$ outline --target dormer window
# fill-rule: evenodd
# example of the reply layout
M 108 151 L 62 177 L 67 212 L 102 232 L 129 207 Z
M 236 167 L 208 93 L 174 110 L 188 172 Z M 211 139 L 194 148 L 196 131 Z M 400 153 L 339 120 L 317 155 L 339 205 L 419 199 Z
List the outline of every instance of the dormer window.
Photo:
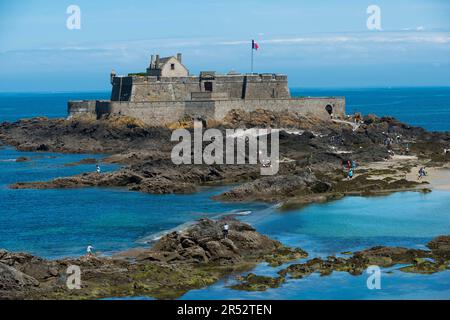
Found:
M 172 63 L 170 66 L 171 68 L 171 70 L 175 70 L 175 64 Z

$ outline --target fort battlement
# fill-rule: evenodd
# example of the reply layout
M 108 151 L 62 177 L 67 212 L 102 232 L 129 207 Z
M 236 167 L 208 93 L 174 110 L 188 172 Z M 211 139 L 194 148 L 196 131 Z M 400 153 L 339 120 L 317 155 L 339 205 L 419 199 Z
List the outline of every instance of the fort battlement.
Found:
M 126 76 L 119 76 L 112 72 L 111 77 L 112 90 L 110 101 L 69 101 L 68 106 L 69 115 L 84 113 L 89 113 L 99 117 L 106 114 L 117 114 L 130 116 L 140 119 L 150 125 L 166 125 L 188 117 L 206 120 L 210 119 L 222 121 L 231 110 L 240 110 L 250 112 L 259 109 L 269 110 L 275 112 L 292 112 L 305 115 L 309 114 L 319 118 L 328 119 L 332 117 L 343 117 L 345 113 L 345 98 L 339 97 L 307 98 L 291 98 L 287 75 L 266 73 L 260 74 L 240 74 L 233 72 L 226 74 L 218 74 L 213 71 L 203 71 L 197 76 L 190 75 L 188 70 L 181 62 L 181 53 L 175 57 L 160 58 L 153 56 L 145 74 L 130 74 Z

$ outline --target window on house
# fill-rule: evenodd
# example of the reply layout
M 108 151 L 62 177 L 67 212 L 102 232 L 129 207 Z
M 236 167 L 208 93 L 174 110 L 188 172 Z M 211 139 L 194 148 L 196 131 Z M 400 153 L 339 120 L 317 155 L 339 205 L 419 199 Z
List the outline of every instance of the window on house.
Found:
M 175 64 L 171 64 L 171 70 L 174 70 L 175 68 Z

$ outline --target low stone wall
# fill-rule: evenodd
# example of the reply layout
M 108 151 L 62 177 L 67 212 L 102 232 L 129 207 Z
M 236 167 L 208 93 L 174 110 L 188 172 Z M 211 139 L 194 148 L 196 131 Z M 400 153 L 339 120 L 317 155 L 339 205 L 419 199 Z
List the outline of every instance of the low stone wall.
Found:
M 318 118 L 331 119 L 330 111 L 334 117 L 344 118 L 345 114 L 345 98 L 337 97 L 326 97 L 324 98 L 306 98 L 284 99 L 244 99 L 222 100 L 201 100 L 179 101 L 150 101 L 146 102 L 114 101 L 70 101 L 68 105 L 70 115 L 80 114 L 84 113 L 96 115 L 98 118 L 105 114 L 113 114 L 129 116 L 139 119 L 151 126 L 163 126 L 180 120 L 186 117 L 196 119 L 213 120 L 222 121 L 229 112 L 234 109 L 250 112 L 260 109 L 267 110 L 274 112 L 291 112 L 307 116 L 310 115 Z
M 70 116 L 74 116 L 80 114 L 85 114 L 87 113 L 92 114 L 96 114 L 96 101 L 94 100 L 77 100 L 75 101 L 69 101 L 68 104 L 68 115 Z
M 293 112 L 307 116 L 308 115 L 325 119 L 329 119 L 331 116 L 327 110 L 327 106 L 330 106 L 334 117 L 338 117 L 343 118 L 345 115 L 345 98 L 341 97 L 329 97 L 325 98 L 304 98 L 282 99 L 255 99 L 220 101 L 215 101 L 215 119 L 221 121 L 231 110 L 236 109 L 251 112 L 260 109 L 276 112 Z
M 97 104 L 97 113 L 98 117 L 106 113 L 110 113 L 120 115 L 130 116 L 141 120 L 147 124 L 153 126 L 161 126 L 166 124 L 175 122 L 183 118 L 185 114 L 185 102 L 177 102 L 173 101 L 161 102 L 119 102 L 113 101 L 106 104 Z

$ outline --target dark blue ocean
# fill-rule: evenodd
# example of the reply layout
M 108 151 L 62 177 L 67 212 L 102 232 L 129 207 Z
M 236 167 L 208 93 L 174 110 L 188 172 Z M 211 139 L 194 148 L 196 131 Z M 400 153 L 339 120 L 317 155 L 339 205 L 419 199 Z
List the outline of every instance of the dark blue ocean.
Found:
M 119 188 L 93 188 L 66 190 L 10 190 L 9 184 L 19 181 L 44 180 L 96 170 L 94 165 L 65 166 L 88 157 L 95 157 L 101 162 L 103 155 L 77 155 L 50 153 L 19 152 L 8 146 L 0 146 L 0 248 L 16 251 L 25 251 L 49 258 L 83 255 L 87 245 L 93 245 L 98 253 L 106 255 L 132 247 L 145 246 L 147 241 L 157 238 L 169 230 L 180 229 L 202 217 L 218 217 L 225 214 L 234 213 L 257 228 L 261 232 L 291 246 L 298 246 L 310 252 L 310 257 L 333 255 L 346 251 L 353 251 L 375 245 L 397 245 L 418 248 L 437 235 L 450 233 L 450 192 L 437 191 L 427 194 L 405 192 L 383 197 L 347 197 L 341 200 L 324 204 L 315 204 L 299 210 L 280 212 L 273 206 L 265 204 L 227 204 L 211 200 L 211 196 L 221 192 L 228 187 L 208 188 L 191 195 L 152 195 L 129 191 Z M 235 291 L 227 287 L 235 281 L 233 275 L 209 287 L 187 293 L 183 299 L 383 299 L 450 299 L 450 271 L 429 275 L 417 275 L 402 273 L 394 268 L 382 272 L 382 290 L 369 290 L 366 285 L 367 275 L 353 276 L 342 273 L 335 273 L 328 277 L 313 276 L 297 280 L 290 279 L 280 288 L 261 293 Z M 392 115 L 403 121 L 432 130 L 450 131 L 450 88 L 388 89 L 292 90 L 293 94 L 307 96 L 341 95 L 347 97 L 347 110 L 380 115 Z M 9 121 L 37 116 L 66 117 L 66 102 L 70 99 L 108 99 L 108 93 L 0 94 L 0 121 Z M 274 275 L 277 270 L 262 263 L 253 271 L 258 274 Z M 104 171 L 118 169 L 113 165 L 101 164 Z M 31 159 L 26 162 L 14 162 L 21 155 Z
M 389 115 L 397 118 L 402 121 L 416 126 L 420 126 L 432 131 L 450 131 L 450 87 L 425 87 L 423 88 L 383 88 L 349 89 L 315 89 L 291 88 L 291 96 L 345 96 L 347 104 L 347 113 L 361 112 L 363 114 L 375 114 L 379 116 Z M 57 117 L 65 117 L 67 113 L 67 101 L 85 99 L 110 99 L 110 92 L 71 92 L 67 93 L 0 93 L 0 121 L 11 121 L 38 116 Z

